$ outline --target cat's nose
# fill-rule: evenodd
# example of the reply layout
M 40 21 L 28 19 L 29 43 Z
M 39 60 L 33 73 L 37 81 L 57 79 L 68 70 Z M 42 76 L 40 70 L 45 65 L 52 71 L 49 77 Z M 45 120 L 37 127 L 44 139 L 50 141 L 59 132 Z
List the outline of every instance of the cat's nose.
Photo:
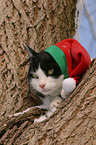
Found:
M 44 89 L 45 85 L 46 84 L 40 84 L 39 87 L 42 87 L 40 88 Z

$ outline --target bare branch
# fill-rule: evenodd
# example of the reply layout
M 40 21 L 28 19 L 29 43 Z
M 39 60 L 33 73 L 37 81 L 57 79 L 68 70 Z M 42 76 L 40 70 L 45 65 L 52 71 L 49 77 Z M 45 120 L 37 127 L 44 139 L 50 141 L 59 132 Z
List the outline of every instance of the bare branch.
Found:
M 94 39 L 96 40 L 96 34 L 95 27 L 93 26 L 95 26 L 94 22 L 94 18 L 92 16 L 88 11 L 85 3 L 84 0 L 82 0 L 84 9 L 87 17 L 90 24 L 91 31 Z

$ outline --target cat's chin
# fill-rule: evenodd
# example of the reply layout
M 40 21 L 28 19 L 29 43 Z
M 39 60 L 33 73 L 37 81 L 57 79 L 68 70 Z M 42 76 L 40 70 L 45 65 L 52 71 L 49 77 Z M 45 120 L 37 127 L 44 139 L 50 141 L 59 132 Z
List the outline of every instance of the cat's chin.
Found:
M 50 95 L 54 92 L 52 90 L 48 91 L 45 90 L 41 92 L 43 95 Z
M 45 90 L 39 91 L 40 93 L 46 96 L 46 95 L 55 96 L 59 95 L 61 91 L 61 88 L 56 89 L 58 90 L 50 89 L 52 90 Z

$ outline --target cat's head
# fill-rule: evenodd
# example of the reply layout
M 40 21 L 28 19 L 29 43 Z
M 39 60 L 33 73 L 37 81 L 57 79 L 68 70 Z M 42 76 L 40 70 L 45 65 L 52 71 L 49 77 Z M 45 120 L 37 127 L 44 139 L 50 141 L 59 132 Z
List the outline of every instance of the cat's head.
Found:
M 30 60 L 29 67 L 28 78 L 31 85 L 31 86 L 39 92 L 43 94 L 44 95 L 59 95 L 59 94 L 61 90 L 62 83 L 64 75 L 62 75 L 62 72 L 59 66 L 50 54 L 45 51 L 42 51 L 38 53 L 33 50 L 28 46 L 26 44 L 27 52 L 28 50 L 28 55 Z

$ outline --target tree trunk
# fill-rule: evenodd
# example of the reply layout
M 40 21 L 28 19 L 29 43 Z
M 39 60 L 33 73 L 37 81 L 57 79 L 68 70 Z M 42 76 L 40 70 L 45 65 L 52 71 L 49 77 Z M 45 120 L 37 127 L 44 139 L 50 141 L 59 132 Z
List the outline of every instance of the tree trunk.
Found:
M 59 2 L 54 0 L 43 0 L 5 0 L 0 2 L 0 105 L 1 103 L 0 109 L 2 113 L 1 119 L 8 115 L 17 111 L 20 111 L 30 106 L 34 105 L 39 102 L 34 102 L 34 100 L 29 97 L 28 96 L 30 91 L 26 91 L 28 90 L 27 84 L 28 62 L 28 55 L 26 50 L 25 49 L 24 44 L 26 43 L 31 47 L 37 51 L 40 51 L 41 49 L 45 49 L 51 45 L 56 43 L 64 39 L 65 38 L 72 37 L 75 33 L 75 16 L 76 4 L 77 0 L 70 0 L 68 1 L 64 0 L 64 1 L 60 0 Z M 31 95 L 34 99 L 34 93 L 33 91 L 33 95 L 31 91 Z
M 96 143 L 96 58 L 91 64 L 89 69 L 84 75 L 82 80 L 75 90 L 60 106 L 57 110 L 51 117 L 40 123 L 38 123 L 32 124 L 34 119 L 35 118 L 44 113 L 44 111 L 36 108 L 35 107 L 25 114 L 14 117 L 9 118 L 9 117 L 5 118 L 0 125 L 0 133 L 1 137 L 0 144 L 9 145 L 13 144 L 18 145 L 26 144 L 33 145 L 56 145 L 60 144 L 69 145 L 95 145 Z
M 41 0 L 5 0 L 0 2 L 0 66 L 0 116 L 0 136 L 1 134 L 0 144 L 9 145 L 14 144 L 21 145 L 19 144 L 42 145 L 62 144 L 67 145 L 76 144 L 84 145 L 82 144 L 95 145 L 96 143 L 96 93 L 96 59 L 92 62 L 89 69 L 84 76 L 82 80 L 74 92 L 65 100 L 54 114 L 48 119 L 40 123 L 32 124 L 34 119 L 40 116 L 40 114 L 44 114 L 45 110 L 41 110 L 35 107 L 25 114 L 9 118 L 8 116 L 13 113 L 24 110 L 28 107 L 33 106 L 36 104 L 40 103 L 39 100 L 34 99 L 37 94 L 29 89 L 27 85 L 28 59 L 27 51 L 25 50 L 24 43 L 26 43 L 31 47 L 37 51 L 40 51 L 41 49 L 45 49 L 49 46 L 62 40 L 65 38 L 72 38 L 75 33 L 75 16 L 76 4 L 77 0 L 66 0 L 62 1 L 48 0 L 45 1 Z

